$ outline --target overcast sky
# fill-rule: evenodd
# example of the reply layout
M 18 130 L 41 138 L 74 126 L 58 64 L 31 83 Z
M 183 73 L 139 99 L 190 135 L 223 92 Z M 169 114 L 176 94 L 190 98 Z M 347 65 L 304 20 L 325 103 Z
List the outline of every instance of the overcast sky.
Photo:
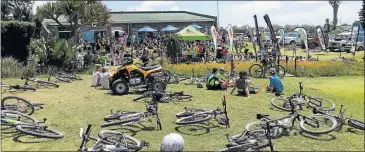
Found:
M 331 21 L 333 17 L 332 11 L 333 12 L 332 8 L 328 3 L 328 1 L 218 1 L 219 13 L 219 22 L 220 26 L 227 26 L 228 24 L 237 25 L 247 25 L 254 26 L 253 14 L 257 14 L 259 25 L 266 27 L 266 23 L 263 19 L 264 14 L 268 14 L 272 23 L 281 25 L 290 24 L 299 24 L 322 25 L 324 24 L 326 18 L 330 18 Z M 218 16 L 217 5 L 217 1 L 103 1 L 104 4 L 113 11 L 171 11 L 169 10 L 178 11 L 189 11 L 204 14 L 215 16 Z M 358 13 L 362 6 L 361 1 L 343 1 L 339 8 L 338 16 L 339 22 L 344 23 L 352 24 L 355 20 L 359 20 L 359 15 Z M 34 7 L 33 9 L 35 14 L 35 8 L 46 1 L 35 1 Z

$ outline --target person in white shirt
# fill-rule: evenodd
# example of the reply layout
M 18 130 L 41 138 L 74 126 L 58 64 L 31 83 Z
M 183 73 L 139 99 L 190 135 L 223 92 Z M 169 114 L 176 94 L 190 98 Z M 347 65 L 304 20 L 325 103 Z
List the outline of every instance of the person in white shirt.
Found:
M 105 89 L 109 90 L 110 89 L 109 84 L 109 78 L 112 77 L 112 74 L 108 72 L 108 69 L 107 68 L 103 68 L 102 70 L 101 77 L 101 82 L 100 80 L 102 88 Z
M 95 87 L 95 88 L 99 86 L 100 86 L 101 74 L 102 70 L 101 65 L 97 65 L 96 69 L 93 73 L 92 78 L 92 82 L 91 87 Z

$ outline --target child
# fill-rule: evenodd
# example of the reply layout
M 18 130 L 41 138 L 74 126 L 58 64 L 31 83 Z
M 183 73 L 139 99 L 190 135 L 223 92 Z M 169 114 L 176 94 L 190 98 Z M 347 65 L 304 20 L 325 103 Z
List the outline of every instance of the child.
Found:
M 250 94 L 256 94 L 258 93 L 258 89 L 251 86 L 251 81 L 249 79 L 246 71 L 242 71 L 240 72 L 239 73 L 239 79 L 237 79 L 235 83 L 236 83 L 230 94 L 231 94 L 236 90 L 234 89 L 238 88 L 238 95 L 240 95 L 244 96 L 249 97 Z
M 96 88 L 98 86 L 100 86 L 101 73 L 102 69 L 100 65 L 97 65 L 96 69 L 93 73 L 92 78 L 92 82 L 91 87 L 95 87 Z

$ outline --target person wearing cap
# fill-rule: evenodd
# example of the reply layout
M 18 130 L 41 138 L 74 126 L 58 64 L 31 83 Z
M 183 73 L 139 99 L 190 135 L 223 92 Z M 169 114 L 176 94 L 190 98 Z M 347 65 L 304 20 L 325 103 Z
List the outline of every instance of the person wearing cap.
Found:
M 236 89 L 237 87 L 238 91 L 238 95 L 240 95 L 244 96 L 249 97 L 250 94 L 257 94 L 259 89 L 251 87 L 251 82 L 246 71 L 240 71 L 239 74 L 239 78 L 236 80 L 235 85 L 230 93 L 231 95 Z
M 212 73 L 208 74 L 207 78 L 207 82 L 206 86 L 208 90 L 218 90 L 225 89 L 230 86 L 230 85 L 221 79 L 220 80 L 217 76 L 218 69 L 217 68 L 213 68 Z
M 267 86 L 268 91 L 270 91 L 272 93 L 281 93 L 283 91 L 283 87 L 284 88 L 280 79 L 276 74 L 275 69 L 270 68 L 272 69 L 269 70 L 270 74 L 269 81 L 270 81 L 270 85 Z
M 179 134 L 175 133 L 171 133 L 167 135 L 163 138 L 160 148 L 160 151 L 163 152 L 182 152 L 184 147 L 184 141 L 183 137 Z

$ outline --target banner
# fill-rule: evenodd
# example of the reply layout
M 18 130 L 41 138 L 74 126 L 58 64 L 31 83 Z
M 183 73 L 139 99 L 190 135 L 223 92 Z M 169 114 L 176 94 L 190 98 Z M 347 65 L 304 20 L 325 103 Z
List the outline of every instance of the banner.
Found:
M 266 14 L 265 13 L 264 17 L 263 17 L 270 31 L 270 38 L 273 44 L 272 51 L 274 53 L 278 52 L 276 53 L 279 53 L 276 55 L 281 55 L 280 50 L 277 39 L 276 38 L 276 34 L 273 28 L 272 24 L 268 15 Z M 278 63 L 279 65 L 279 60 L 280 60 L 278 57 Z
M 256 44 L 254 38 L 254 36 L 252 30 L 250 26 L 247 26 L 247 29 L 251 38 L 252 43 L 255 54 L 256 55 L 257 53 L 256 50 L 257 52 L 256 48 Z
M 280 40 L 283 44 L 284 47 L 284 41 L 285 33 L 284 29 L 280 28 L 277 32 L 280 37 Z
M 261 46 L 259 31 L 257 17 L 256 15 L 252 16 L 254 17 L 255 26 L 256 34 L 256 42 L 258 45 L 260 50 L 264 48 Z M 257 57 L 257 54 L 256 55 Z
M 230 23 L 226 29 L 227 30 L 230 43 L 230 52 L 233 52 L 233 30 L 231 25 Z
M 218 32 L 217 32 L 215 27 L 213 25 L 211 28 L 212 39 L 214 44 L 214 50 L 216 50 L 217 46 L 217 42 Z
M 94 43 L 95 42 L 94 39 L 94 32 L 92 31 L 85 31 L 87 32 L 83 32 L 81 33 L 83 40 L 87 40 L 88 43 Z
M 350 52 L 354 55 L 355 53 L 355 49 L 356 51 L 357 44 L 359 33 L 360 27 L 359 29 L 359 24 L 353 24 L 352 29 L 350 40 L 351 48 Z
M 293 30 L 297 32 L 298 32 L 301 39 L 304 43 L 306 50 L 308 50 L 308 42 L 307 33 L 305 29 L 301 27 L 298 27 Z
M 323 33 L 321 26 L 317 26 L 316 29 L 317 35 L 320 43 L 321 49 L 322 50 L 326 50 L 326 45 L 324 40 Z

